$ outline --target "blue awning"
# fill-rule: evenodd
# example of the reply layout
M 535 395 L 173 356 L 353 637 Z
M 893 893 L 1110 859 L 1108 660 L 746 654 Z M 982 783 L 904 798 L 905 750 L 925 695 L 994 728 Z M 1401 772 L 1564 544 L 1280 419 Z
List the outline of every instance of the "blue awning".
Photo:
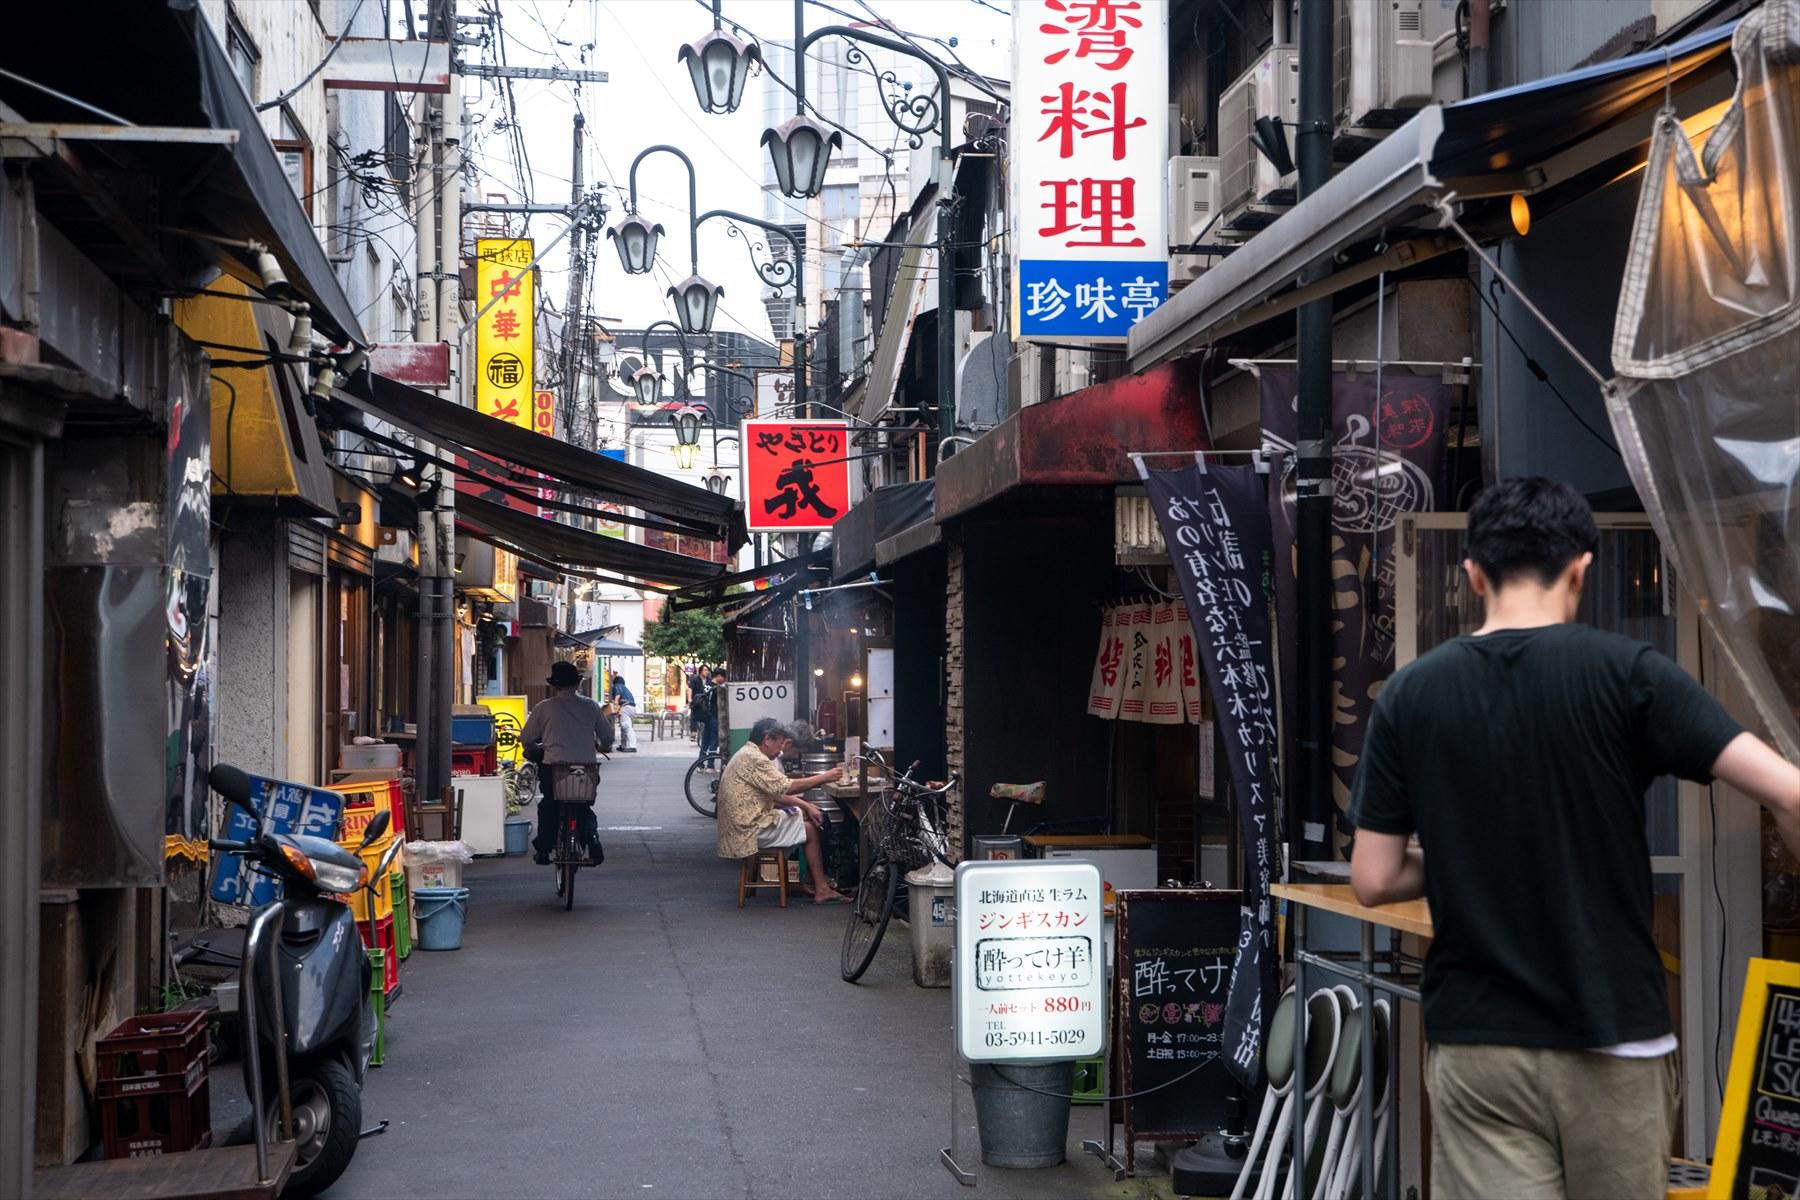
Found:
M 1448 195 L 1462 204 L 1581 185 L 1624 156 L 1641 155 L 1656 111 L 1668 95 L 1685 115 L 1729 97 L 1732 24 L 1701 32 L 1681 42 L 1449 104 L 1429 106 L 1135 326 L 1127 341 L 1131 368 L 1139 372 L 1387 270 L 1396 270 L 1452 249 L 1451 239 L 1437 231 L 1434 207 Z M 1317 263 L 1334 261 L 1349 248 L 1379 239 L 1385 248 L 1302 288 L 1294 286 L 1301 273 Z

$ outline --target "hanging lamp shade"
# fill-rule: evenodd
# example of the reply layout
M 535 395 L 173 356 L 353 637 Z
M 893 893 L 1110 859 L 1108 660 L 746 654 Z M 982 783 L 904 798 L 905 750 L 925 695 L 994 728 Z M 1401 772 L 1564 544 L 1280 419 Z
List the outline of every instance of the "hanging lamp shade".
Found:
M 660 224 L 652 224 L 633 212 L 608 231 L 608 236 L 614 240 L 624 271 L 629 274 L 644 274 L 649 272 L 654 264 L 658 239 L 664 231 Z
M 832 149 L 842 146 L 842 134 L 803 114 L 798 114 L 777 127 L 764 131 L 761 141 L 768 149 L 780 189 L 786 195 L 797 198 L 817 197 L 823 188 Z
M 755 44 L 746 44 L 723 30 L 715 28 L 693 42 L 683 45 L 678 51 L 678 60 L 685 64 L 690 74 L 700 106 L 705 113 L 724 114 L 734 112 L 741 102 L 752 61 L 761 61 L 760 50 Z
M 710 334 L 723 288 L 695 274 L 667 290 L 668 297 L 673 300 L 679 324 L 683 332 L 689 335 Z
M 662 396 L 663 376 L 653 364 L 647 363 L 636 371 L 632 378 L 632 386 L 638 402 L 641 407 L 653 409 L 660 405 Z

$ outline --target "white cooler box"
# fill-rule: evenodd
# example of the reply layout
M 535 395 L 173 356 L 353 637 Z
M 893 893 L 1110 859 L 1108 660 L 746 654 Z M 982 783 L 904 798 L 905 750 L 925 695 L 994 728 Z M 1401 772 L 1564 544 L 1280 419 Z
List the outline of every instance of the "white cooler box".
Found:
M 453 786 L 462 792 L 462 839 L 476 856 L 502 855 L 505 850 L 505 779 L 497 776 L 461 776 L 453 779 Z

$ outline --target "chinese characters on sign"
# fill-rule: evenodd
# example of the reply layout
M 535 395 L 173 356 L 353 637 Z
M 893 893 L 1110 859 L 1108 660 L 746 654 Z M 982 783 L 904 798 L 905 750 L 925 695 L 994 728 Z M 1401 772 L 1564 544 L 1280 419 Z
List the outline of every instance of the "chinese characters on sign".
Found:
M 477 306 L 494 302 L 476 325 L 476 410 L 528 430 L 536 428 L 534 412 L 534 276 L 527 269 L 535 255 L 530 239 L 480 239 L 476 240 Z M 537 432 L 549 435 L 551 431 L 537 427 Z
M 850 506 L 850 448 L 848 423 L 823 421 L 751 421 L 744 422 L 741 432 L 746 518 L 751 531 L 802 531 L 829 529 Z
M 1078 1059 L 1103 1052 L 1106 1014 L 1102 900 L 1103 886 L 1097 866 L 1078 860 L 972 861 L 959 864 L 956 874 L 956 954 L 953 977 L 958 1052 L 971 1061 Z
M 1121 341 L 1136 322 L 1167 299 L 1167 238 L 1162 185 L 1168 153 L 1167 4 L 1161 0 L 1021 0 L 1015 7 L 1015 165 L 1018 255 L 1017 326 L 1022 337 Z
M 1275 995 L 1275 954 L 1269 885 L 1279 871 L 1275 847 L 1276 726 L 1267 577 L 1272 568 L 1265 478 L 1252 467 L 1188 467 L 1177 471 L 1147 471 L 1144 482 L 1187 604 L 1226 747 L 1248 866 L 1237 951 L 1225 1014 L 1224 1047 L 1231 1070 L 1243 1083 L 1253 1084 L 1259 1069 L 1262 1023 Z

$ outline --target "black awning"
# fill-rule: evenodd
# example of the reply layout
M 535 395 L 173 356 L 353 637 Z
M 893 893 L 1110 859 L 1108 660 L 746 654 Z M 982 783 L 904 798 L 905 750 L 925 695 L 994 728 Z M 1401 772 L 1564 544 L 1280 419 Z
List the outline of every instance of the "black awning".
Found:
M 742 519 L 732 499 L 516 426 L 402 383 L 365 370 L 338 392 L 358 408 L 433 443 L 453 442 L 473 455 L 496 458 L 563 483 L 671 520 L 696 535 L 726 541 L 730 549 L 746 541 Z
M 821 577 L 815 573 L 830 569 L 832 547 L 824 547 L 803 555 L 708 580 L 702 584 L 681 588 L 670 599 L 671 608 L 677 612 L 737 603 L 762 605 L 763 601 L 778 593 L 785 594 Z M 764 579 L 775 580 L 770 587 L 759 591 L 731 593 L 728 588 Z
M 834 524 L 832 531 L 833 578 L 837 581 L 867 573 L 876 567 L 876 545 L 915 523 L 932 520 L 935 488 L 932 480 L 923 480 L 878 488 L 866 495 Z
M 9 4 L 0 41 L 0 65 L 140 125 L 236 130 L 237 143 L 65 141 L 64 145 L 106 194 L 89 199 L 101 206 L 95 225 L 67 231 L 78 244 L 130 246 L 133 260 L 162 289 L 193 287 L 205 266 L 213 263 L 250 284 L 260 281 L 252 252 L 179 233 L 188 230 L 235 241 L 253 241 L 268 246 L 292 285 L 311 306 L 313 322 L 339 343 L 366 343 L 365 335 L 272 144 L 196 0 L 142 1 L 101 6 Z M 0 80 L 0 94 L 29 120 L 107 123 L 96 115 L 14 82 Z M 324 129 L 311 130 L 321 180 L 328 149 Z
M 456 498 L 458 522 L 530 557 L 570 567 L 598 569 L 650 583 L 681 585 L 695 583 L 718 576 L 720 565 L 549 521 L 464 493 Z

